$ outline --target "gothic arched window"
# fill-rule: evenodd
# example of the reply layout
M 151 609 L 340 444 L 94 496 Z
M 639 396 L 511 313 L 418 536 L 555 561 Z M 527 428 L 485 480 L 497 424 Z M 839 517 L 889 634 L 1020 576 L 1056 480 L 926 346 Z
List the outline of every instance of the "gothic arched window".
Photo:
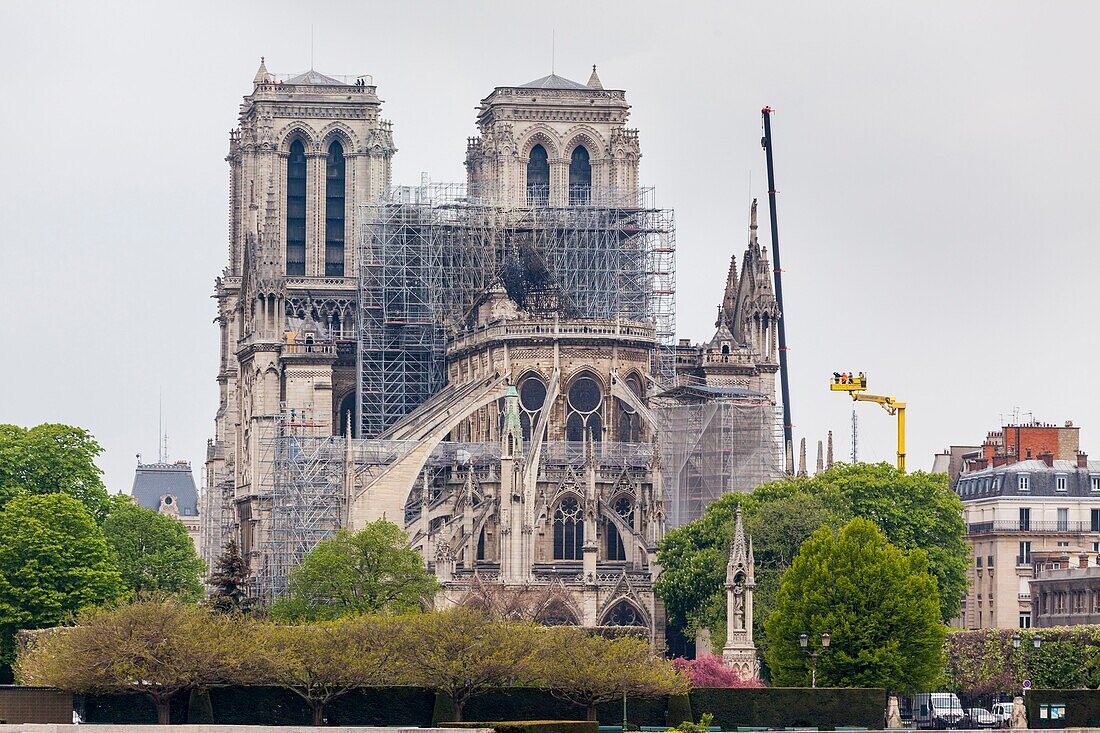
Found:
M 305 276 L 306 246 L 306 162 L 303 143 L 299 140 L 294 140 L 291 144 L 287 164 L 286 199 L 286 275 L 291 276 Z
M 532 428 L 536 422 L 539 410 L 541 409 L 546 398 L 547 391 L 545 385 L 540 377 L 534 374 L 530 374 L 520 378 L 518 390 L 521 410 L 520 420 L 524 441 L 530 441 Z
M 587 434 L 591 434 L 596 442 L 602 440 L 602 420 L 599 410 L 602 403 L 602 392 L 599 382 L 590 374 L 583 374 L 572 381 L 567 396 L 568 416 L 566 424 L 566 441 L 584 441 Z
M 640 442 L 640 417 L 634 409 L 625 401 L 617 398 L 616 403 L 618 407 L 618 439 L 622 442 Z M 637 375 L 632 373 L 625 380 L 625 386 L 635 395 L 640 398 L 642 397 L 641 381 Z
M 636 607 L 626 600 L 621 600 L 612 607 L 605 615 L 602 625 L 607 626 L 630 627 L 645 627 L 646 624 L 641 614 Z
M 566 496 L 559 503 L 554 513 L 554 539 L 553 556 L 555 560 L 579 560 L 582 556 L 582 549 L 584 542 L 584 522 L 579 502 L 576 497 Z
M 527 196 L 529 205 L 547 205 L 549 197 L 550 174 L 547 150 L 540 144 L 536 144 L 530 151 L 527 167 Z
M 479 535 L 476 551 L 476 561 L 483 561 L 486 559 L 485 546 L 485 531 L 483 528 Z
M 606 559 L 610 561 L 626 561 L 625 544 L 617 527 L 611 519 L 606 519 L 607 532 Z M 628 526 L 632 527 L 634 512 L 633 502 L 629 496 L 621 496 L 613 502 L 612 509 Z
M 587 203 L 590 197 L 592 178 L 589 151 L 583 146 L 577 146 L 572 152 L 569 169 L 569 204 L 576 204 Z
M 345 216 L 345 198 L 346 164 L 343 148 L 339 141 L 334 141 L 329 147 L 326 168 L 326 223 L 325 246 L 325 275 L 339 277 L 344 276 Z

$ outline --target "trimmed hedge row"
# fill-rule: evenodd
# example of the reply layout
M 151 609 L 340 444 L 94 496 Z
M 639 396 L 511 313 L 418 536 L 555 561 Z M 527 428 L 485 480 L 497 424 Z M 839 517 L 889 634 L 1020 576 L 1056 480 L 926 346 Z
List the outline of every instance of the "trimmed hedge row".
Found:
M 1031 689 L 1025 693 L 1025 702 L 1028 724 L 1032 728 L 1100 727 L 1100 690 L 1092 689 Z M 1057 720 L 1041 717 L 1041 705 L 1065 705 L 1065 717 Z
M 834 728 L 838 726 L 865 727 L 874 730 L 884 728 L 887 692 L 883 689 L 843 688 L 744 688 L 740 689 L 696 688 L 690 692 L 691 709 L 697 717 L 708 712 L 714 715 L 713 724 L 727 730 L 732 730 L 739 726 L 772 727 L 807 727 Z
M 591 721 L 537 720 L 533 721 L 499 721 L 477 722 L 442 722 L 439 727 L 450 728 L 491 728 L 497 733 L 598 733 L 599 722 Z
M 698 688 L 687 696 L 627 700 L 628 721 L 635 726 L 674 726 L 708 712 L 714 714 L 714 725 L 731 730 L 738 726 L 817 727 L 855 726 L 876 729 L 883 728 L 886 692 L 880 689 L 726 688 Z M 209 706 L 183 695 L 172 703 L 172 723 L 201 722 L 244 725 L 310 725 L 311 717 L 308 705 L 294 693 L 280 688 L 258 687 L 229 687 L 209 690 Z M 454 719 L 450 700 L 422 687 L 361 688 L 325 706 L 329 725 L 352 726 L 432 726 Z M 553 697 L 548 691 L 534 688 L 508 688 L 475 697 L 466 704 L 464 718 L 487 723 L 525 721 L 576 721 L 585 719 L 585 710 Z M 86 695 L 84 712 L 87 723 L 156 724 L 155 707 L 142 695 Z M 612 726 L 622 722 L 622 702 L 616 701 L 597 706 L 598 723 Z M 538 733 L 558 733 L 540 728 Z

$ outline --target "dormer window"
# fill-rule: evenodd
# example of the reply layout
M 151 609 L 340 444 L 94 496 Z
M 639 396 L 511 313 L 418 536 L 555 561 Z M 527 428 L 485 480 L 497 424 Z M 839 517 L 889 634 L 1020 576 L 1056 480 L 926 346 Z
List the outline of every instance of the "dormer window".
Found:
M 1018 483 L 1018 491 L 1022 492 L 1026 492 L 1030 490 L 1030 478 L 1029 474 L 1024 473 L 1018 475 L 1017 479 Z
M 1067 476 L 1063 474 L 1058 474 L 1055 479 L 1055 485 L 1056 491 L 1061 492 L 1067 492 Z

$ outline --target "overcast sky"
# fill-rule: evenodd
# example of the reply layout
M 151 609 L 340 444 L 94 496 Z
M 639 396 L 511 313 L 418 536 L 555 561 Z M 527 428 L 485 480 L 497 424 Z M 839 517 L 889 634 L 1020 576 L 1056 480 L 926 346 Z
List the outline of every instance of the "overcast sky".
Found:
M 1097 216 L 1100 211 L 1100 103 L 1097 99 L 1099 5 L 1085 2 L 739 3 L 650 2 L 58 3 L 0 2 L 0 141 L 0 293 L 8 311 L 0 321 L 0 423 L 64 422 L 88 427 L 107 449 L 101 461 L 110 489 L 130 489 L 135 453 L 157 454 L 158 393 L 162 391 L 171 457 L 201 465 L 217 402 L 213 281 L 227 257 L 227 137 L 262 55 L 274 73 L 309 69 L 312 23 L 315 69 L 330 74 L 372 74 L 395 132 L 394 183 L 463 180 L 465 139 L 475 133 L 474 106 L 496 86 L 520 84 L 551 72 L 551 35 L 556 35 L 556 73 L 584 83 L 594 62 L 606 88 L 626 89 L 643 149 L 642 179 L 677 216 L 679 336 L 699 340 L 710 337 L 730 254 L 743 252 L 750 195 L 766 197 L 759 108 L 771 104 L 796 437 L 808 436 L 812 465 L 815 441 L 834 430 L 838 459 L 848 455 L 851 403 L 826 388 L 832 370 L 866 370 L 872 387 L 909 403 L 909 466 L 929 469 L 933 453 L 949 444 L 977 442 L 1016 408 L 1038 419 L 1082 425 L 1082 446 L 1100 456 L 1100 400 L 1096 385 Z M 893 461 L 895 422 L 874 405 L 860 405 L 860 459 Z

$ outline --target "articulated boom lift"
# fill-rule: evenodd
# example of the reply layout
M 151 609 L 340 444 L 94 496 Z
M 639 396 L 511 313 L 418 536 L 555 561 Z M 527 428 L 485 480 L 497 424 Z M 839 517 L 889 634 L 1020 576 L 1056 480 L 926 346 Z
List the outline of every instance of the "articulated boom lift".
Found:
M 867 378 L 862 372 L 857 375 L 835 373 L 830 384 L 830 391 L 847 392 L 855 402 L 871 402 L 879 404 L 892 416 L 897 415 L 898 429 L 897 466 L 900 472 L 905 473 L 905 421 L 906 403 L 899 401 L 893 397 L 866 393 L 867 387 Z

